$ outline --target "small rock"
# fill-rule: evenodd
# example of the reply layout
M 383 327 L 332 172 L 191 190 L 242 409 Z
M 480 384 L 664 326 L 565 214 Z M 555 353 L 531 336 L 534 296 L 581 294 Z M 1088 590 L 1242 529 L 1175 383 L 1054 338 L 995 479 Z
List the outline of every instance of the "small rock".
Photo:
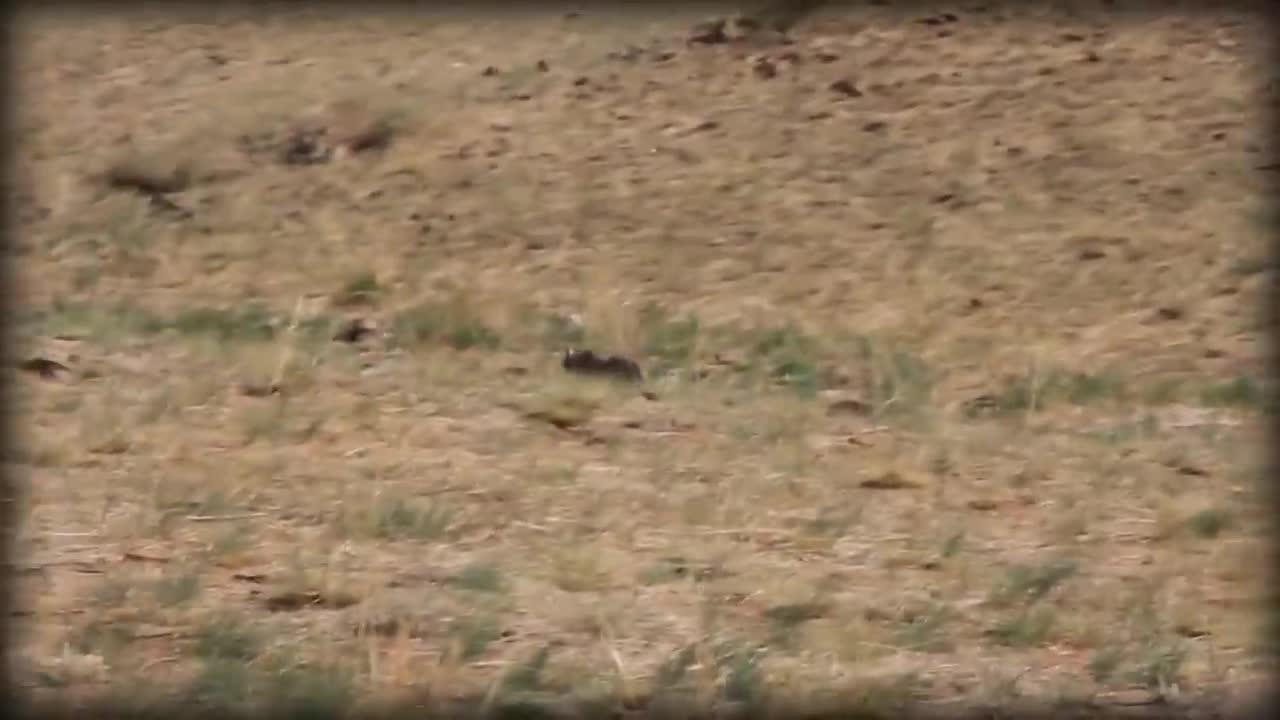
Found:
M 548 63 L 544 60 L 540 60 L 536 63 L 535 68 L 540 72 L 544 72 L 544 73 L 549 71 L 549 67 Z
M 967 506 L 972 509 L 980 511 L 991 511 L 996 509 L 1000 506 L 997 502 L 990 499 L 980 498 L 968 501 Z
M 1105 251 L 1097 248 L 1087 248 L 1080 251 L 1077 256 L 1078 259 L 1084 261 L 1090 261 L 1102 259 L 1106 257 Z
M 829 85 L 829 89 L 838 94 L 852 98 L 860 97 L 864 94 L 857 88 L 853 82 L 847 79 L 842 79 L 834 82 Z
M 864 132 L 878 132 L 887 128 L 887 123 L 883 121 L 871 121 L 864 124 L 862 128 Z
M 894 489 L 909 489 L 921 487 L 920 483 L 907 478 L 895 471 L 890 471 L 878 476 L 864 480 L 859 483 L 860 487 L 871 489 L 881 489 L 885 490 Z
M 499 70 L 494 66 L 488 66 L 480 73 L 484 77 L 493 77 L 499 75 Z
M 1160 704 L 1164 702 L 1163 696 L 1153 690 L 1143 689 L 1118 690 L 1103 697 L 1111 704 L 1122 706 L 1134 706 Z
M 758 77 L 764 79 L 770 79 L 776 77 L 778 72 L 774 63 L 767 58 L 758 58 L 752 64 L 752 71 Z
M 266 609 L 273 612 L 290 611 L 295 611 L 307 608 L 341 609 L 355 604 L 359 601 L 351 596 L 343 594 L 327 595 L 317 592 L 288 591 L 269 596 L 263 600 Z
M 623 51 L 612 51 L 607 54 L 608 59 L 629 62 L 636 62 L 644 56 L 645 52 L 642 48 L 632 45 L 628 45 Z
M 36 357 L 20 362 L 17 367 L 21 370 L 39 375 L 43 379 L 55 379 L 63 372 L 69 372 L 70 370 L 66 365 L 43 357 Z
M 237 572 L 232 575 L 233 579 L 254 584 L 261 584 L 269 578 L 266 573 Z
M 988 394 L 983 394 L 965 401 L 962 405 L 964 410 L 970 414 L 980 414 L 996 410 L 999 406 L 999 400 L 994 395 Z
M 527 419 L 545 422 L 561 430 L 568 430 L 576 428 L 584 424 L 588 419 L 576 413 L 564 413 L 552 411 L 535 410 L 524 413 Z
M 149 202 L 149 206 L 153 209 L 173 215 L 178 218 L 187 219 L 193 217 L 193 213 L 189 210 L 180 206 L 160 193 L 153 193 L 148 196 Z
M 1181 636 L 1192 639 L 1203 637 L 1210 635 L 1209 631 L 1182 623 L 1174 626 L 1174 631 Z
M 358 153 L 386 148 L 390 143 L 393 135 L 392 126 L 382 118 L 371 118 L 364 122 L 349 127 L 337 128 L 334 133 L 335 145 L 349 153 Z
M 320 164 L 328 161 L 332 156 L 332 148 L 324 141 L 325 129 L 303 129 L 295 131 L 288 136 L 282 144 L 279 151 L 279 159 L 283 164 L 296 166 Z
M 180 192 L 191 186 L 192 178 L 189 169 L 181 164 L 135 160 L 128 160 L 111 165 L 103 174 L 103 179 L 108 186 L 114 189 L 132 190 L 148 195 Z
M 1182 319 L 1185 315 L 1184 311 L 1180 308 L 1168 306 L 1158 308 L 1155 312 L 1155 319 L 1166 321 L 1174 321 Z
M 764 611 L 765 617 L 782 625 L 792 626 L 803 622 L 823 618 L 831 612 L 832 608 L 830 603 L 814 602 L 784 604 L 771 607 Z
M 360 318 L 355 318 L 344 324 L 333 337 L 333 340 L 346 343 L 357 343 L 375 330 L 377 326 Z
M 872 410 L 870 405 L 860 400 L 852 398 L 848 398 L 834 401 L 827 407 L 827 415 L 847 415 L 866 416 L 870 414 Z
M 267 397 L 280 393 L 281 388 L 278 384 L 274 383 L 246 383 L 241 385 L 240 390 L 243 395 L 256 398 Z
M 916 23 L 928 26 L 940 26 L 938 25 L 953 23 L 958 21 L 958 16 L 951 13 L 943 13 L 936 16 L 931 16 L 917 20 Z
M 726 21 L 722 19 L 715 19 L 696 24 L 686 40 L 691 44 L 722 44 L 728 42 L 729 38 L 726 32 Z

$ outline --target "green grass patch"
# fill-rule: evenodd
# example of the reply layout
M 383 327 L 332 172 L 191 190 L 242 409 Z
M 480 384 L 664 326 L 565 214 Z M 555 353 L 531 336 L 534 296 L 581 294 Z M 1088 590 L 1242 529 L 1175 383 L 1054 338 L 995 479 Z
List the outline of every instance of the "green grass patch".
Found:
M 1263 405 L 1266 397 L 1262 385 L 1252 377 L 1246 376 L 1239 376 L 1228 380 L 1211 384 L 1203 388 L 1200 393 L 1200 400 L 1203 405 L 1211 407 L 1257 408 Z
M 693 360 L 702 326 L 698 318 L 692 315 L 676 317 L 672 316 L 659 305 L 649 304 L 640 311 L 640 330 L 644 339 L 644 352 L 655 360 L 651 369 L 656 375 L 673 369 L 687 367 Z
M 266 645 L 263 638 L 239 621 L 227 615 L 220 615 L 210 620 L 197 630 L 194 650 L 197 657 L 207 660 L 224 660 L 240 662 L 247 662 L 259 656 Z
M 375 305 L 384 292 L 375 273 L 368 271 L 363 271 L 350 276 L 334 297 L 334 302 L 340 306 Z
M 1052 610 L 1046 607 L 1033 607 L 1022 609 L 1012 617 L 1005 620 L 990 629 L 987 634 L 999 644 L 1007 647 L 1024 648 L 1042 645 L 1048 640 L 1055 621 L 1055 616 Z
M 943 635 L 943 631 L 953 618 L 953 614 L 950 608 L 943 604 L 932 604 L 922 608 L 906 612 L 903 618 L 903 625 L 896 633 L 897 644 L 905 649 L 919 652 L 942 653 L 951 651 L 955 645 Z
M 450 582 L 460 588 L 476 592 L 493 593 L 501 592 L 505 587 L 501 570 L 496 564 L 485 562 L 477 562 L 466 565 Z
M 463 301 L 451 302 L 429 302 L 421 303 L 397 313 L 392 320 L 391 329 L 395 343 L 402 347 L 413 347 L 431 344 L 442 344 L 457 350 L 465 350 L 473 348 L 492 350 L 501 346 L 501 339 L 498 333 L 473 314 Z
M 448 633 L 451 645 L 451 651 L 460 661 L 467 662 L 479 658 L 486 652 L 492 643 L 501 637 L 502 629 L 494 617 L 486 615 L 460 618 L 453 623 Z
M 995 606 L 1005 606 L 1017 604 L 1032 604 L 1049 594 L 1055 587 L 1076 574 L 1078 567 L 1075 562 L 1067 559 L 1054 559 L 1039 565 L 1015 565 L 1009 568 L 1004 579 L 993 589 L 988 598 L 988 602 Z
M 1192 514 L 1186 521 L 1187 527 L 1196 535 L 1202 538 L 1210 539 L 1215 538 L 1231 526 L 1232 520 L 1231 514 L 1227 510 L 1219 508 L 1208 508 Z
M 277 335 L 273 317 L 266 307 L 256 303 L 251 303 L 238 308 L 197 307 L 181 311 L 168 321 L 167 327 L 183 335 L 212 337 L 221 341 L 269 341 Z

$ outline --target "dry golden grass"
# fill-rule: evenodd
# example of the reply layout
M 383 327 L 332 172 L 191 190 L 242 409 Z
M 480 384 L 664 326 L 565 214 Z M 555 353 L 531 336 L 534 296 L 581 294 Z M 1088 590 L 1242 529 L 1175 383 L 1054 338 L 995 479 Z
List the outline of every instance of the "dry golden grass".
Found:
M 697 15 L 496 15 L 25 15 L 19 25 L 18 346 L 71 368 L 55 378 L 15 375 L 23 453 L 10 466 L 26 482 L 21 678 L 36 695 L 66 698 L 187 692 L 211 703 L 300 696 L 329 709 L 424 688 L 432 697 L 481 696 L 491 703 L 566 693 L 603 702 L 741 703 L 816 692 L 878 708 L 909 700 L 1081 699 L 1132 688 L 1192 695 L 1261 677 L 1267 519 L 1261 489 L 1263 400 L 1261 290 L 1271 274 L 1263 245 L 1277 218 L 1265 201 L 1260 108 L 1266 88 L 1260 22 L 1241 16 L 1031 18 L 993 10 L 934 25 L 876 8 L 817 11 L 794 28 L 795 46 L 684 46 Z M 654 394 L 563 373 L 557 353 L 570 343 L 638 358 Z M 354 316 L 377 324 L 358 345 L 330 340 Z M 863 94 L 844 98 L 829 86 L 845 78 Z M 278 162 L 290 132 L 300 161 Z

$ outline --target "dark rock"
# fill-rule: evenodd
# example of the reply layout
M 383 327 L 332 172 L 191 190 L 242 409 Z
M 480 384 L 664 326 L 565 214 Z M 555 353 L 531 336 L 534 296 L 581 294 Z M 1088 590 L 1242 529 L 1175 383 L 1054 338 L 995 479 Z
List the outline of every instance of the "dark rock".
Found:
M 323 139 L 325 130 L 300 130 L 292 134 L 285 140 L 280 149 L 279 154 L 280 161 L 287 165 L 313 165 L 327 162 L 332 157 L 332 149 Z
M 245 384 L 240 387 L 243 396 L 259 398 L 272 396 L 280 393 L 281 389 L 279 385 L 275 383 L 268 383 L 266 384 Z
M 700 23 L 692 29 L 687 39 L 689 44 L 722 44 L 729 41 L 729 37 L 726 31 L 726 21 L 721 18 Z
M 36 357 L 20 362 L 17 367 L 21 370 L 39 375 L 42 379 L 56 379 L 60 373 L 71 371 L 68 367 L 56 361 L 41 357 Z
M 149 204 L 151 208 L 161 212 L 167 213 L 182 219 L 190 219 L 193 215 L 192 211 L 182 207 L 177 204 L 163 195 L 158 193 L 148 194 Z
M 375 329 L 372 324 L 360 318 L 355 318 L 344 324 L 333 337 L 335 341 L 347 343 L 357 343 L 371 333 Z
M 829 89 L 843 96 L 852 98 L 861 97 L 863 94 L 856 86 L 853 82 L 847 79 L 841 79 L 830 84 Z
M 773 62 L 766 58 L 761 58 L 752 63 L 752 67 L 753 73 L 758 77 L 765 79 L 770 79 L 776 77 L 777 73 L 777 69 Z
M 847 398 L 833 402 L 827 407 L 827 415 L 835 415 L 846 414 L 860 416 L 866 416 L 872 413 L 872 409 L 870 405 L 860 400 L 851 398 Z

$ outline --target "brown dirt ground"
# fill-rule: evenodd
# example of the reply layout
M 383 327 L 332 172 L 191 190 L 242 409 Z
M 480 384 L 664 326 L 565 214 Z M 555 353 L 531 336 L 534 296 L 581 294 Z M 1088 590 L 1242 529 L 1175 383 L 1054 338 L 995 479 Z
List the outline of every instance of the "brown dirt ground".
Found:
M 66 364 L 53 378 L 15 371 L 23 452 L 10 463 L 28 489 L 22 545 L 22 680 L 38 696 L 91 697 L 184 688 L 213 703 L 290 692 L 335 705 L 417 689 L 441 698 L 478 693 L 492 701 L 557 692 L 632 703 L 651 696 L 730 704 L 816 691 L 874 706 L 912 699 L 984 702 L 1194 694 L 1256 679 L 1268 670 L 1260 629 L 1269 527 L 1262 494 L 1262 289 L 1272 274 L 1261 107 L 1277 98 L 1256 16 L 1055 14 L 1029 7 L 911 17 L 882 8 L 817 10 L 793 27 L 790 46 L 761 31 L 729 44 L 686 44 L 700 12 L 463 14 L 25 14 L 19 23 L 18 348 Z M 638 359 L 652 394 L 563 372 L 557 354 L 570 343 Z M 354 316 L 377 324 L 359 343 L 330 342 L 335 327 Z

